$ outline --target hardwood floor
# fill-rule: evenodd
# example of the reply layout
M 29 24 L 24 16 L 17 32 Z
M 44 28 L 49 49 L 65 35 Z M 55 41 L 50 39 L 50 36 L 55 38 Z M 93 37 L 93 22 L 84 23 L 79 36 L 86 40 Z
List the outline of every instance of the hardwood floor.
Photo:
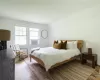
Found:
M 26 63 L 24 61 L 20 63 L 17 63 L 15 66 L 15 80 L 34 80 L 36 79 L 31 79 L 31 75 L 30 70 Z
M 36 72 L 36 69 L 33 69 L 33 70 L 27 65 L 25 61 L 23 61 L 21 62 L 16 64 L 15 67 L 15 80 L 48 80 L 50 79 L 45 79 L 47 78 L 45 77 L 49 78 L 51 77 L 46 77 L 48 76 L 47 74 L 49 73 L 45 72 L 45 68 L 41 73 Z M 33 60 L 32 63 L 30 63 L 31 66 L 34 62 L 34 65 L 39 65 L 40 68 L 41 66 Z M 28 61 L 29 61 L 29 60 L 28 59 Z M 42 74 L 43 73 L 45 74 Z M 38 76 L 37 77 L 37 75 L 38 75 Z M 45 76 L 45 75 L 46 75 L 46 76 Z
M 76 61 L 73 61 L 65 64 L 61 66 L 55 68 L 51 70 L 48 71 L 50 72 L 46 72 L 44 68 L 34 61 L 34 59 L 31 63 L 28 59 L 24 60 L 23 62 L 19 63 L 16 64 L 15 73 L 16 71 L 15 76 L 15 80 L 86 80 L 90 74 L 94 71 L 94 69 L 86 65 L 83 65 Z

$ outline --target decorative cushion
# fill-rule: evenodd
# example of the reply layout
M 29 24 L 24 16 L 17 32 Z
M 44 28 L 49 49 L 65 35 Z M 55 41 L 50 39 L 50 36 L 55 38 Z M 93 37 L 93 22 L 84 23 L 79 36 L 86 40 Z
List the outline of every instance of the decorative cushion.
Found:
M 77 49 L 77 41 L 70 41 L 72 42 L 67 42 L 67 47 L 66 45 L 67 49 Z
M 58 43 L 58 39 L 56 42 L 55 40 L 53 44 Z
M 69 42 L 67 42 L 66 48 L 69 49 L 73 49 L 74 45 L 73 41 Z
M 73 49 L 77 49 L 78 45 L 77 46 L 77 41 L 73 41 L 74 45 L 73 47 L 75 48 Z
M 55 43 L 54 42 L 53 47 L 57 49 L 61 49 L 61 43 Z
M 67 49 L 66 44 L 67 46 L 67 41 L 62 41 L 61 39 L 61 49 Z

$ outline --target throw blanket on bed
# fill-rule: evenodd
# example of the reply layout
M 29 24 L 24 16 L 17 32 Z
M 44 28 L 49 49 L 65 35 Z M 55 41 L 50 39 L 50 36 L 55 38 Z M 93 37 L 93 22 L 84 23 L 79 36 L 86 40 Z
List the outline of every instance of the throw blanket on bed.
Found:
M 35 48 L 31 49 L 31 53 L 33 53 L 35 51 L 40 49 L 40 47 Z
M 73 57 L 80 54 L 80 53 L 79 49 L 66 49 L 68 50 L 60 49 L 56 49 L 52 47 L 49 47 L 45 48 L 40 48 L 39 50 L 33 51 L 34 52 L 30 54 L 33 55 L 36 57 L 40 59 L 44 62 L 46 70 L 48 70 L 51 66 L 55 64 L 66 60 L 71 58 L 72 57 Z

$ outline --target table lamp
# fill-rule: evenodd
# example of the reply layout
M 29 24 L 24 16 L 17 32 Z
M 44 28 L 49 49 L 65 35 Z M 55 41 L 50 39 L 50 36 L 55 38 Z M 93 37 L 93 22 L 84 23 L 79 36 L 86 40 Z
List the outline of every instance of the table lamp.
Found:
M 0 29 L 0 50 L 7 49 L 7 41 L 11 40 L 10 39 L 10 35 L 12 33 L 8 30 Z
M 86 48 L 88 48 L 88 54 L 90 54 L 91 56 L 92 52 L 92 47 L 90 43 L 86 43 Z

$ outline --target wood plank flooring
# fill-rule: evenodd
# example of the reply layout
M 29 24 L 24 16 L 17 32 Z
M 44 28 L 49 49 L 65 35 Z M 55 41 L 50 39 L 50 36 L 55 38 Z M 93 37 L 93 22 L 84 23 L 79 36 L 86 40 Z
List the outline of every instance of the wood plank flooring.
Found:
M 49 72 L 46 72 L 44 68 L 34 61 L 34 59 L 31 63 L 28 59 L 25 60 L 20 63 L 17 63 L 16 65 L 15 76 L 15 80 L 86 80 L 90 74 L 94 71 L 94 69 L 86 65 L 83 65 L 76 61 L 73 61 L 60 66 L 53 69 L 49 70 Z

